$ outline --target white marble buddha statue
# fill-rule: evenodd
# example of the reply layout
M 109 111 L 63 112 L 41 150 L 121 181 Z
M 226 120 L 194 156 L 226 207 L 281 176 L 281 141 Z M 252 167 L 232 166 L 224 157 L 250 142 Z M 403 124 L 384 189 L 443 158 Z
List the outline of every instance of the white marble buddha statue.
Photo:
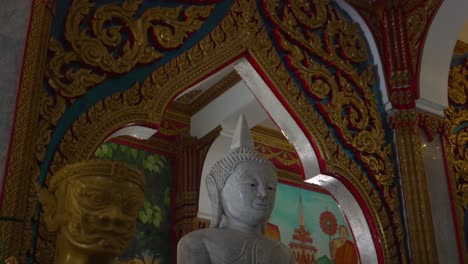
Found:
M 289 248 L 280 242 L 269 238 L 264 235 L 264 229 L 273 209 L 276 195 L 277 178 L 275 169 L 272 163 L 258 155 L 253 148 L 253 143 L 244 117 L 242 115 L 238 123 L 231 148 L 231 152 L 225 157 L 220 159 L 213 167 L 206 180 L 207 189 L 212 205 L 212 213 L 211 228 L 199 230 L 189 233 L 179 241 L 177 251 L 177 264 L 232 264 L 236 263 L 249 264 L 282 264 L 295 263 L 294 258 Z

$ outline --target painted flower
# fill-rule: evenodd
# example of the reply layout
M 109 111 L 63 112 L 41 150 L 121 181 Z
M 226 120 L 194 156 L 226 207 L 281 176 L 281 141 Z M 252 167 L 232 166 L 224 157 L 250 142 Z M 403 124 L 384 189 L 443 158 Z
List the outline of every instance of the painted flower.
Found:
M 333 213 L 329 212 L 331 211 L 325 210 L 327 211 L 322 212 L 320 216 L 320 226 L 323 232 L 328 235 L 330 236 L 334 235 L 337 231 L 337 222 L 336 218 Z

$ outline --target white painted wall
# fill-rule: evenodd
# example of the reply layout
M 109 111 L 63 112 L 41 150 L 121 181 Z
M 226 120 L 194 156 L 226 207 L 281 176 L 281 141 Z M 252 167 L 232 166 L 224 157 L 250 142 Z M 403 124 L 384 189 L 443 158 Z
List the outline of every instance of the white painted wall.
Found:
M 420 97 L 417 101 L 417 107 L 424 110 L 443 117 L 443 110 L 448 107 L 448 74 L 455 44 L 461 33 L 465 22 L 468 21 L 468 0 L 445 0 L 436 15 L 429 29 L 425 43 L 422 57 L 420 75 L 419 79 L 420 83 Z
M 442 145 L 440 137 L 436 137 L 432 142 L 428 141 L 423 130 L 421 128 L 421 133 L 423 144 L 423 151 L 425 175 L 432 184 L 428 184 L 429 199 L 432 210 L 432 216 L 434 231 L 434 235 L 436 242 L 439 263 L 457 263 L 459 260 L 456 238 L 452 215 L 452 206 L 450 206 L 450 198 L 447 191 L 448 189 L 447 179 L 444 162 Z
M 10 139 L 10 132 L 14 114 L 15 108 L 17 85 L 18 87 L 19 74 L 22 63 L 22 58 L 28 23 L 30 15 L 31 1 L 25 0 L 2 0 L 0 3 L 0 94 L 1 92 L 0 101 L 0 183 L 3 178 L 7 152 Z

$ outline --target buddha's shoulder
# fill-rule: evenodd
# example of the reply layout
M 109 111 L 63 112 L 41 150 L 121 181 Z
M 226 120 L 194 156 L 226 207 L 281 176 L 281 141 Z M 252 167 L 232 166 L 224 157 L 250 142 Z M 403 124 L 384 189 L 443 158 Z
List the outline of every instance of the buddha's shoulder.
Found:
M 264 236 L 261 241 L 261 247 L 268 250 L 270 255 L 274 257 L 275 261 L 271 263 L 291 263 L 290 260 L 294 258 L 290 248 L 280 241 Z
M 274 247 L 281 248 L 289 249 L 286 245 L 281 242 L 282 241 L 276 240 L 266 236 L 262 236 L 262 239 L 263 243 L 269 244 L 269 245 Z
M 208 228 L 206 229 L 202 229 L 193 231 L 185 235 L 180 239 L 179 244 L 190 244 L 193 242 L 197 242 L 197 244 L 200 244 L 200 241 L 213 240 L 211 239 L 216 238 L 220 236 L 222 236 L 223 231 L 222 229 L 212 228 Z
M 185 235 L 179 240 L 178 245 L 178 250 L 187 250 L 191 251 L 201 249 L 199 248 L 204 248 L 204 246 L 202 242 L 204 237 L 202 232 L 198 232 L 201 230 L 196 230 Z

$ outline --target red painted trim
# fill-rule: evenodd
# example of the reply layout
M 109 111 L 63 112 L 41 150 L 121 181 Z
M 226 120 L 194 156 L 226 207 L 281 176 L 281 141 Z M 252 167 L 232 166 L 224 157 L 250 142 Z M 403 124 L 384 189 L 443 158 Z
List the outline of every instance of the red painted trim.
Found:
M 441 136 L 440 138 L 441 143 L 444 165 L 445 173 L 448 189 L 450 202 L 450 206 L 453 220 L 456 238 L 457 247 L 460 264 L 463 264 L 463 257 L 462 236 L 459 231 L 460 230 L 460 226 L 457 220 L 457 216 L 455 206 L 454 195 L 455 191 L 452 187 L 450 177 L 450 173 L 446 152 L 445 142 Z M 450 133 L 447 130 L 446 133 Z
M 8 171 L 9 167 L 11 151 L 13 140 L 14 132 L 16 124 L 16 119 L 18 112 L 18 105 L 21 92 L 21 87 L 23 80 L 24 70 L 26 58 L 27 47 L 28 47 L 31 28 L 35 0 L 31 0 L 31 5 L 29 18 L 28 25 L 26 32 L 26 36 L 24 44 L 22 59 L 22 64 L 20 70 L 17 86 L 14 113 L 12 123 L 10 129 L 9 141 L 6 154 L 4 165 L 3 177 L 1 181 L 0 198 L 0 210 L 2 209 L 4 196 L 6 179 L 8 175 Z
M 377 253 L 378 263 L 384 263 L 384 258 L 382 246 L 380 243 L 379 236 L 377 229 L 377 226 L 373 219 L 371 212 L 368 206 L 362 197 L 359 191 L 344 177 L 338 174 L 334 173 L 327 173 L 327 174 L 337 179 L 345 185 L 345 186 L 351 193 L 356 200 L 365 217 L 365 219 L 369 227 L 375 248 Z M 400 257 L 401 259 L 401 254 Z

